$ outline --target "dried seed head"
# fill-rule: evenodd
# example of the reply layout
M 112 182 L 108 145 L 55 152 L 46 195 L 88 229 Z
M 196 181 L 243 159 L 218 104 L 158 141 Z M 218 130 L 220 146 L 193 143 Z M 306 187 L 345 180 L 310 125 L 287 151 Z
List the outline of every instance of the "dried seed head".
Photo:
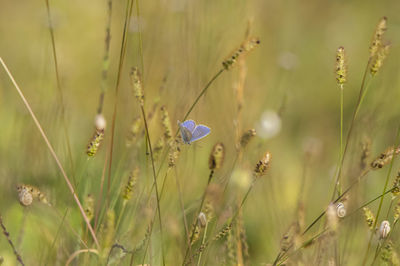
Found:
M 100 146 L 104 138 L 104 129 L 96 129 L 94 134 L 89 143 L 87 146 L 87 150 L 86 152 L 89 157 L 93 157 L 97 153 Z
M 390 225 L 389 221 L 385 220 L 381 223 L 379 230 L 379 236 L 382 240 L 383 239 L 387 237 L 389 233 L 391 228 L 390 229 Z
M 389 52 L 391 44 L 386 44 L 381 46 L 380 46 L 377 52 L 377 54 L 374 58 L 374 60 L 370 68 L 370 73 L 374 76 L 379 70 L 382 67 L 383 63 L 387 56 Z
M 200 211 L 198 218 L 199 224 L 203 227 L 205 227 L 207 223 L 207 219 L 205 213 L 201 212 Z
M 257 164 L 254 171 L 256 177 L 260 177 L 266 174 L 266 173 L 270 166 L 271 156 L 270 152 L 266 152 L 266 153 L 264 156 Z
M 85 197 L 84 202 L 84 210 L 86 214 L 86 215 L 90 222 L 93 219 L 94 215 L 94 197 L 90 194 L 89 194 Z
M 338 226 L 338 220 L 337 209 L 335 205 L 334 204 L 330 204 L 327 209 L 326 212 L 327 222 L 328 226 L 332 231 L 336 231 Z
M 294 241 L 297 235 L 299 234 L 300 230 L 298 223 L 292 223 L 288 230 L 287 231 L 283 236 L 281 239 L 280 244 L 281 251 L 286 252 L 294 245 Z
M 396 222 L 400 217 L 400 202 L 399 200 L 394 209 L 394 221 Z
M 336 55 L 336 80 L 339 85 L 343 85 L 346 81 L 347 75 L 347 68 L 345 60 L 345 55 L 344 46 L 343 48 L 342 46 L 338 48 Z
M 198 224 L 193 224 L 192 227 L 192 233 L 193 237 L 192 238 L 191 245 L 192 245 L 199 239 L 200 235 L 200 228 Z
M 375 220 L 375 218 L 373 214 L 369 208 L 367 207 L 365 207 L 363 208 L 365 220 L 370 230 L 371 230 L 375 229 L 373 228 Z
M 131 199 L 134 189 L 136 185 L 137 178 L 139 175 L 139 169 L 137 166 L 130 174 L 128 178 L 128 180 L 123 190 L 122 196 L 125 201 L 129 201 Z
M 381 254 L 381 260 L 386 263 L 383 265 L 389 265 L 388 263 L 392 260 L 393 250 L 393 244 L 390 240 L 388 241 L 387 241 L 382 249 Z
M 259 38 L 255 37 L 251 37 L 247 39 L 240 45 L 240 47 L 233 51 L 222 63 L 223 67 L 227 70 L 228 70 L 232 68 L 237 64 L 238 58 L 246 55 L 257 47 L 260 43 L 260 42 Z
M 180 154 L 180 152 L 179 141 L 177 140 L 174 141 L 172 141 L 171 140 L 170 145 L 169 162 L 168 165 L 170 168 L 175 166 L 176 164 L 176 162 Z
M 101 114 L 97 114 L 95 118 L 95 125 L 96 129 L 100 130 L 104 130 L 106 127 L 106 121 L 103 115 Z
M 153 152 L 154 160 L 158 160 L 159 157 L 165 145 L 164 137 L 162 136 L 161 136 L 156 143 L 153 149 Z
M 243 134 L 240 140 L 240 145 L 238 149 L 243 149 L 247 146 L 250 141 L 256 134 L 256 130 L 254 129 L 249 129 Z
M 381 45 L 383 35 L 387 29 L 387 18 L 385 17 L 383 17 L 379 22 L 375 30 L 370 47 L 370 58 L 373 58 L 377 53 L 377 52 Z
M 336 213 L 339 218 L 342 218 L 346 216 L 346 210 L 345 205 L 341 202 L 339 202 L 336 206 Z
M 225 149 L 223 143 L 217 143 L 213 146 L 209 159 L 209 169 L 214 170 L 221 168 L 222 165 L 224 160 L 225 153 Z
M 227 225 L 222 229 L 214 236 L 213 240 L 216 241 L 224 237 L 230 232 L 232 228 L 232 224 L 229 224 Z
M 400 171 L 399 171 L 393 183 L 392 189 L 391 192 L 393 195 L 394 196 L 395 196 L 399 195 L 400 191 Z
M 17 188 L 18 193 L 19 201 L 23 206 L 28 206 L 32 204 L 33 200 L 32 189 L 27 187 L 23 185 L 19 186 Z
M 130 128 L 129 134 L 127 138 L 127 142 L 126 143 L 128 147 L 133 144 L 136 140 L 139 134 L 141 129 L 141 124 L 142 120 L 140 117 L 136 117 L 138 118 L 135 118 Z
M 393 157 L 393 154 L 397 155 L 400 153 L 400 149 L 398 148 L 394 149 L 394 147 L 389 147 L 382 153 L 371 163 L 371 167 L 374 169 L 379 169 L 386 165 L 390 163 Z
M 205 203 L 204 209 L 204 213 L 205 215 L 208 219 L 209 222 L 215 215 L 215 213 L 214 208 L 212 204 L 208 199 Z
M 131 70 L 130 74 L 131 82 L 133 89 L 134 94 L 138 101 L 140 105 L 144 106 L 144 93 L 141 79 L 141 75 L 138 69 L 139 68 L 133 67 Z
M 371 141 L 368 137 L 364 137 L 362 143 L 361 141 L 361 146 L 362 150 L 360 162 L 360 168 L 361 170 L 365 169 L 368 164 L 368 162 L 370 155 L 371 145 Z
M 173 138 L 172 133 L 172 127 L 169 116 L 168 112 L 165 106 L 162 106 L 161 108 L 162 118 L 161 116 L 162 122 L 162 124 L 164 128 L 164 135 L 165 139 L 169 144 Z

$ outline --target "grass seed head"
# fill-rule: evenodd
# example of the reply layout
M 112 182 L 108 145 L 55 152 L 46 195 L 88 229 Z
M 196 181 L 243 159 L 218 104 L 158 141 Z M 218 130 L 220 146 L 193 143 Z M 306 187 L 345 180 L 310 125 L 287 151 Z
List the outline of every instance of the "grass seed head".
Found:
M 343 48 L 342 46 L 338 48 L 336 55 L 336 80 L 338 84 L 342 86 L 346 81 L 347 77 L 347 67 L 345 57 L 345 53 L 344 46 Z
M 94 197 L 90 194 L 89 194 L 85 197 L 84 202 L 84 210 L 86 214 L 86 215 L 90 222 L 93 219 L 94 215 Z
M 128 147 L 132 145 L 137 139 L 139 135 L 142 128 L 142 120 L 140 117 L 136 117 L 138 118 L 135 118 L 130 128 L 129 134 L 127 138 L 126 144 Z
M 368 207 L 364 207 L 363 209 L 364 213 L 364 217 L 368 227 L 369 227 L 370 231 L 371 230 L 375 229 L 373 227 L 375 222 L 375 218 L 373 214 L 369 208 Z
M 374 60 L 371 65 L 370 69 L 370 73 L 374 76 L 375 76 L 382 66 L 384 61 L 389 53 L 391 45 L 388 43 L 381 46 L 380 47 L 377 52 L 377 54 L 374 58 Z
M 243 149 L 247 146 L 250 141 L 256 134 L 256 130 L 254 129 L 249 129 L 243 134 L 240 140 L 240 144 L 239 149 Z
M 382 17 L 377 26 L 373 35 L 372 40 L 370 47 L 370 58 L 373 58 L 377 53 L 382 43 L 382 40 L 383 36 L 387 29 L 387 19 L 386 17 Z
M 374 169 L 379 169 L 386 165 L 390 163 L 393 157 L 393 155 L 398 155 L 400 152 L 400 151 L 399 147 L 395 149 L 393 148 L 395 147 L 389 147 L 382 153 L 373 161 L 372 160 L 371 167 Z
M 260 42 L 259 38 L 255 37 L 249 37 L 249 38 L 242 42 L 242 43 L 239 48 L 238 48 L 231 53 L 222 63 L 223 67 L 227 70 L 229 70 L 235 66 L 237 62 L 239 57 L 242 57 L 246 55 L 257 47 L 260 43 Z
M 258 162 L 255 168 L 254 172 L 256 177 L 260 177 L 266 174 L 266 173 L 270 166 L 271 158 L 271 154 L 270 152 L 266 152 L 262 159 Z
M 91 157 L 95 156 L 104 138 L 104 129 L 96 129 L 94 134 L 92 138 L 90 140 L 88 145 L 87 146 L 87 150 L 86 152 L 89 157 Z
M 173 137 L 172 128 L 172 124 L 171 124 L 168 112 L 165 106 L 163 106 L 161 107 L 161 111 L 162 117 L 161 115 L 162 123 L 162 124 L 164 128 L 164 134 L 165 140 L 169 143 L 172 141 Z
M 217 143 L 213 146 L 209 159 L 209 169 L 211 170 L 215 170 L 221 168 L 222 165 L 224 160 L 225 154 L 225 149 L 223 143 Z
M 145 105 L 144 104 L 144 93 L 142 83 L 141 76 L 140 72 L 137 67 L 133 67 L 131 70 L 130 74 L 131 82 L 134 94 L 138 101 L 141 106 Z
M 128 180 L 125 186 L 124 185 L 122 196 L 125 201 L 129 201 L 131 198 L 135 188 L 138 176 L 139 176 L 139 169 L 137 166 L 130 174 L 128 178 Z

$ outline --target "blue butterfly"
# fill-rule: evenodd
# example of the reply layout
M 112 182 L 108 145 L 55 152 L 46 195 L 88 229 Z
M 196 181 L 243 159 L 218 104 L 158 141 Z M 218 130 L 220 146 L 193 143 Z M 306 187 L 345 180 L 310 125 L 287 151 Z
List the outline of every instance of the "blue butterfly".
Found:
M 189 144 L 206 136 L 211 132 L 210 128 L 204 125 L 196 125 L 196 123 L 192 120 L 187 120 L 181 124 L 178 120 L 178 124 L 180 128 L 180 132 L 184 143 Z

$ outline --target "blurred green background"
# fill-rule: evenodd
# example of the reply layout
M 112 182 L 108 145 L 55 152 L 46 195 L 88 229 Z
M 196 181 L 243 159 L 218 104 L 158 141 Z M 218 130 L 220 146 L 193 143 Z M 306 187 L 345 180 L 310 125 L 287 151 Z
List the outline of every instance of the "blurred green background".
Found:
M 372 81 L 353 134 L 344 170 L 345 183 L 356 177 L 362 138 L 369 137 L 372 141 L 372 158 L 394 142 L 399 122 L 399 81 L 400 1 L 298 1 L 294 0 L 274 1 L 264 0 L 242 1 L 230 0 L 208 1 L 180 0 L 140 1 L 140 17 L 135 11 L 130 21 L 126 56 L 122 72 L 118 102 L 112 172 L 112 194 L 116 196 L 133 166 L 140 166 L 142 171 L 137 191 L 148 188 L 152 181 L 151 169 L 145 167 L 145 149 L 143 144 L 127 149 L 125 143 L 133 118 L 141 115 L 129 83 L 129 68 L 141 65 L 139 35 L 141 29 L 143 44 L 143 76 L 148 112 L 155 101 L 168 108 L 174 130 L 197 95 L 209 80 L 221 67 L 222 60 L 242 42 L 250 20 L 252 35 L 260 37 L 261 45 L 246 58 L 247 75 L 244 90 L 244 105 L 241 117 L 241 131 L 256 127 L 258 135 L 245 150 L 242 161 L 232 170 L 232 164 L 236 156 L 235 135 L 237 68 L 223 73 L 202 98 L 189 118 L 212 128 L 210 136 L 190 146 L 184 146 L 177 167 L 167 183 L 167 200 L 162 200 L 161 209 L 165 216 L 167 235 L 173 235 L 174 224 L 181 242 L 184 236 L 180 207 L 173 175 L 178 175 L 186 207 L 195 206 L 206 184 L 208 175 L 208 156 L 212 146 L 219 140 L 226 145 L 226 158 L 224 167 L 216 172 L 216 182 L 232 172 L 240 171 L 238 179 L 253 169 L 256 163 L 267 150 L 272 153 L 273 161 L 268 175 L 257 182 L 243 210 L 243 214 L 252 266 L 272 262 L 279 251 L 279 240 L 296 217 L 297 202 L 303 173 L 306 168 L 306 184 L 304 189 L 305 223 L 309 224 L 329 203 L 339 151 L 339 89 L 336 84 L 334 68 L 336 48 L 345 46 L 349 71 L 345 88 L 344 125 L 347 132 L 360 87 L 363 72 L 368 59 L 368 49 L 375 26 L 382 16 L 388 16 L 388 30 L 385 38 L 391 41 L 392 49 L 382 69 Z M 81 217 L 56 165 L 30 116 L 5 72 L 0 70 L 0 212 L 14 242 L 21 234 L 20 252 L 27 265 L 39 265 L 45 256 L 52 256 L 51 265 L 59 258 L 61 265 L 80 245 L 67 227 L 52 251 L 51 245 L 66 207 L 72 212 L 66 218 L 75 230 L 81 230 Z M 109 131 L 98 155 L 90 161 L 86 160 L 85 148 L 93 130 L 93 120 L 96 113 L 100 88 L 107 10 L 107 1 L 57 1 L 50 2 L 65 110 L 75 169 L 74 176 L 79 183 L 77 190 L 81 199 L 88 193 L 98 193 L 101 175 L 110 140 Z M 0 5 L 0 53 L 32 107 L 67 171 L 72 176 L 62 123 L 45 1 L 19 1 L 1 0 Z M 110 67 L 105 98 L 104 113 L 110 130 L 112 117 L 126 2 L 113 0 L 110 58 Z M 45 193 L 54 207 L 50 209 L 44 205 L 32 206 L 22 228 L 24 208 L 19 204 L 15 186 L 20 183 L 33 184 Z M 371 173 L 352 197 L 363 203 L 381 193 L 386 171 Z M 360 224 L 349 238 L 348 254 L 364 254 L 368 238 L 361 212 L 349 218 Z M 15 264 L 15 258 L 3 235 L 0 239 L 0 255 L 4 257 L 6 266 Z M 153 143 L 163 134 L 159 114 L 149 124 Z M 174 253 L 183 253 L 169 237 L 166 245 L 169 252 L 168 265 L 174 265 Z M 141 217 L 129 212 L 121 231 Z M 144 233 L 146 222 L 139 225 L 133 241 L 139 241 Z M 312 144 L 312 160 L 305 162 L 305 151 Z M 262 121 L 272 119 L 272 129 L 263 129 Z M 350 265 L 360 259 L 350 255 L 344 263 Z M 116 238 L 127 242 L 120 234 Z

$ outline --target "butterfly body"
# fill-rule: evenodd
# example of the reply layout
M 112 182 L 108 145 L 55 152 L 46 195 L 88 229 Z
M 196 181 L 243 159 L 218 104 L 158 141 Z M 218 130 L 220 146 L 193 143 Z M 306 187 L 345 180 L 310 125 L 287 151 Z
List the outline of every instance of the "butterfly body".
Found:
M 181 123 L 178 120 L 178 124 L 180 128 L 180 132 L 182 137 L 183 142 L 187 144 L 190 144 L 195 141 L 203 138 L 209 134 L 211 130 L 210 129 L 210 128 L 204 125 L 196 125 L 196 123 L 192 120 L 187 120 Z

